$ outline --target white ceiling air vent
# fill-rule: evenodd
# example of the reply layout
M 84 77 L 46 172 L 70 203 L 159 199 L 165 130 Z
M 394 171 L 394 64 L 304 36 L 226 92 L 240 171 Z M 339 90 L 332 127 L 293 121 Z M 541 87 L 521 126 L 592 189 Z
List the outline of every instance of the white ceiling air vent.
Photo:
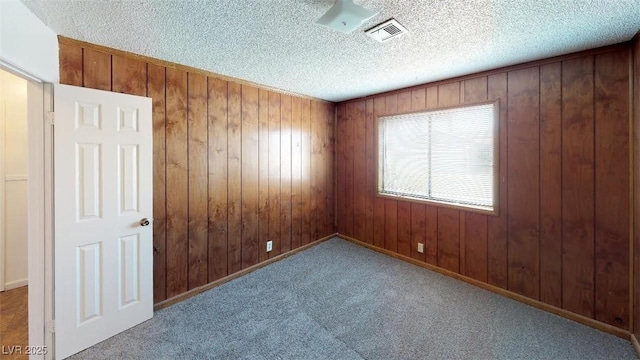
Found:
M 407 29 L 401 25 L 398 21 L 392 18 L 369 29 L 364 32 L 370 37 L 381 43 L 400 36 L 404 34 L 408 33 Z

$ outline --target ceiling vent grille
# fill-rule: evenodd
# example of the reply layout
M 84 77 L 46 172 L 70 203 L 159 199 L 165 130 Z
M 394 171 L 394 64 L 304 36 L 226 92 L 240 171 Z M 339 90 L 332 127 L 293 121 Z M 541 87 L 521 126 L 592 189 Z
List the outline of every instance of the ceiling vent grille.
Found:
M 396 19 L 390 19 L 373 27 L 365 31 L 366 34 L 377 41 L 382 43 L 405 34 L 408 33 L 407 29 L 400 24 Z

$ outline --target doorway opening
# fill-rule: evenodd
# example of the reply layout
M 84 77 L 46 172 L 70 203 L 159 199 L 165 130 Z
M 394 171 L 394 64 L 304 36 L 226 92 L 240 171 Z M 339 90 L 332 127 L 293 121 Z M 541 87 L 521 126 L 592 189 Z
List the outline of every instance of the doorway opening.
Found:
M 28 81 L 0 68 L 0 319 L 0 338 L 3 352 L 12 350 L 25 349 L 28 344 L 28 186 L 28 100 L 27 96 Z
M 33 359 L 48 359 L 52 357 L 53 332 L 51 327 L 53 318 L 52 241 L 52 131 L 48 115 L 53 109 L 53 86 L 12 64 L 0 59 L 0 88 L 5 88 L 9 82 L 16 84 L 17 88 L 0 89 L 0 221 L 0 265 L 1 303 L 9 309 L 9 315 L 2 314 L 1 326 L 7 325 L 7 330 L 0 329 L 0 357 L 24 356 L 28 350 L 37 347 L 39 354 L 30 354 Z M 7 232 L 13 239 L 14 227 L 25 232 L 20 254 L 7 246 Z M 17 209 L 10 201 L 18 195 L 15 184 L 8 183 L 22 183 L 17 186 L 26 196 L 25 211 Z M 25 144 L 28 150 L 23 154 L 13 147 L 16 143 Z M 21 124 L 18 133 L 8 127 L 16 126 L 16 120 Z M 26 269 L 26 278 L 15 276 Z M 8 269 L 17 262 L 23 265 L 18 268 Z M 15 302 L 20 307 L 26 307 L 26 312 L 15 307 Z M 19 106 L 14 102 L 20 93 Z M 26 314 L 26 322 L 20 318 Z M 14 321 L 9 323 L 11 316 Z

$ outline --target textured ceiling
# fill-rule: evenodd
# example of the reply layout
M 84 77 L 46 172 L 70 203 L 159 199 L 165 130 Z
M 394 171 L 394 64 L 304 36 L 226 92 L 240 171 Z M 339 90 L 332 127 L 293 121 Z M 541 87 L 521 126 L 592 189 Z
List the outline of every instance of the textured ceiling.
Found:
M 432 0 L 355 0 L 355 3 L 380 13 L 351 34 L 335 32 L 315 23 L 333 4 L 334 0 L 293 0 L 125 1 L 78 1 L 22 0 L 44 23 L 60 35 L 190 66 L 292 92 L 333 101 L 339 101 L 504 66 L 630 40 L 640 29 L 640 0 L 466 0 L 454 1 Z M 362 31 L 393 16 L 409 30 L 409 34 L 381 44 L 367 37 Z

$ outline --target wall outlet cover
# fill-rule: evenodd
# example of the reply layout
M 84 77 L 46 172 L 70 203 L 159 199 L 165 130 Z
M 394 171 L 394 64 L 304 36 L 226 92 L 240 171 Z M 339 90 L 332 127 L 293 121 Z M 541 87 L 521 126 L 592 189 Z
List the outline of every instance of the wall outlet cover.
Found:
M 273 245 L 271 240 L 268 240 L 266 244 L 266 251 L 268 252 L 272 251 L 272 245 Z

